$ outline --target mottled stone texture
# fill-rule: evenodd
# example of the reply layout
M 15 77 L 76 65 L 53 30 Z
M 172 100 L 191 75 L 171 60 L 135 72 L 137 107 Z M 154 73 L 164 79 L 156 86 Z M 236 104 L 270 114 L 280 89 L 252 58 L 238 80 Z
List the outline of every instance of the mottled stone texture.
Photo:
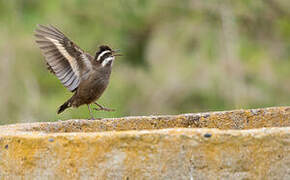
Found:
M 280 179 L 290 179 L 290 107 L 274 107 L 274 108 L 191 114 L 172 116 L 157 116 L 131 117 L 95 120 L 72 120 L 49 123 L 20 124 L 4 126 L 0 126 L 0 179 L 141 179 Z

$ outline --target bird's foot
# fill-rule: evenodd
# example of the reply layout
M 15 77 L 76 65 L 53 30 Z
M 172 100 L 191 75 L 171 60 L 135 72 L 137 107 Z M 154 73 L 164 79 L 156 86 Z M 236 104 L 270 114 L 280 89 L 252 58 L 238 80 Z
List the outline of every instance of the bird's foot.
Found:
M 94 108 L 94 110 L 101 111 L 116 111 L 114 109 L 106 108 L 96 102 L 93 104 L 95 104 L 100 108 Z
M 106 107 L 102 107 L 98 108 L 94 108 L 94 110 L 99 111 L 105 111 L 110 112 L 115 111 L 115 109 L 105 108 Z

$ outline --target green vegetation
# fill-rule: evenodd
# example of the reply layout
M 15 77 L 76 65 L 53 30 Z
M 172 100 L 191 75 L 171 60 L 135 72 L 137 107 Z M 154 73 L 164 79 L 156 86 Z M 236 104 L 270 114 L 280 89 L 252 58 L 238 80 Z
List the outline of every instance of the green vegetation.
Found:
M 44 1 L 30 0 L 0 0 L 0 109 L 1 119 L 0 124 L 37 121 L 55 121 L 59 119 L 78 118 L 88 118 L 89 114 L 86 106 L 76 109 L 70 109 L 58 116 L 55 110 L 71 95 L 52 74 L 47 71 L 44 63 L 44 59 L 34 41 L 33 32 L 37 24 L 54 24 L 82 48 L 93 54 L 99 45 L 107 44 L 117 49 L 121 49 L 124 56 L 115 62 L 110 85 L 99 102 L 109 107 L 117 109 L 117 112 L 94 112 L 101 117 L 115 117 L 132 115 L 173 114 L 192 112 L 273 106 L 289 105 L 290 99 L 290 5 L 289 0 L 257 0 L 253 1 L 241 0 L 236 1 L 168 0 L 146 0 L 93 1 L 87 0 Z

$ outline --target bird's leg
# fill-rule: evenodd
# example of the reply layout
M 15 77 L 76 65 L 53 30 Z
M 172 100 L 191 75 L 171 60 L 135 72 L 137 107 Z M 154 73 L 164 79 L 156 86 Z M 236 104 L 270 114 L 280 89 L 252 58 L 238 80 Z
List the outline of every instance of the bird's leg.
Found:
M 92 113 L 90 106 L 90 104 L 86 105 L 88 106 L 88 109 L 92 120 L 94 120 L 95 119 Z
M 100 108 L 94 108 L 94 110 L 101 111 L 99 110 L 108 111 L 116 111 L 114 109 L 106 108 L 96 102 L 93 103 L 95 104 Z

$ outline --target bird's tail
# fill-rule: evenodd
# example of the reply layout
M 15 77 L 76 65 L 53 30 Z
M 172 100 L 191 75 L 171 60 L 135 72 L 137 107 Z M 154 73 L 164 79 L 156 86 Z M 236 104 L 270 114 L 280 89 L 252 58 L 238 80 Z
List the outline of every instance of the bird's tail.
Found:
M 57 114 L 60 114 L 61 113 L 66 109 L 70 107 L 71 107 L 70 99 L 67 101 L 62 105 L 58 108 Z

